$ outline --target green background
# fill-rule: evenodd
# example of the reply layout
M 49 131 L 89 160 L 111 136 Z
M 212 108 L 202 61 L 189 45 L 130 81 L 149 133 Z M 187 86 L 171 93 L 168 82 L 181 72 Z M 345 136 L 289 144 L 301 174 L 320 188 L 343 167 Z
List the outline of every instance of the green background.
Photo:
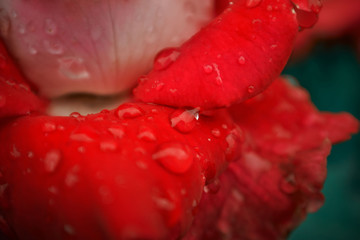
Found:
M 360 134 L 357 134 L 349 141 L 334 146 L 328 160 L 328 176 L 323 190 L 326 200 L 324 205 L 318 212 L 309 215 L 303 224 L 292 233 L 290 240 L 305 240 L 309 239 L 326 240 L 345 239 L 349 240 L 354 239 L 360 239 Z M 360 70 L 359 57 L 352 46 L 345 44 L 337 43 L 336 45 L 323 43 L 317 45 L 308 56 L 307 58 L 295 63 L 288 64 L 284 72 L 297 78 L 302 86 L 306 88 L 310 93 L 313 101 L 320 110 L 335 112 L 346 111 L 351 113 L 360 120 Z

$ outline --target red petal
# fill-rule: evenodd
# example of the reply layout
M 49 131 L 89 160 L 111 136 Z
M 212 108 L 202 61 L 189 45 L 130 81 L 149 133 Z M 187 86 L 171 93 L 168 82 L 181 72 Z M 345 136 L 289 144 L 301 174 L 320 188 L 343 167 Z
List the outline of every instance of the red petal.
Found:
M 30 86 L 26 82 L 21 74 L 13 62 L 10 58 L 4 46 L 0 40 L 0 118 L 4 117 L 8 117 L 26 114 L 36 111 L 39 112 L 43 111 L 45 107 L 45 101 L 37 96 L 31 91 Z
M 283 239 L 305 218 L 307 213 L 316 211 L 323 203 L 323 197 L 320 191 L 323 185 L 326 175 L 326 158 L 330 151 L 331 143 L 347 139 L 351 133 L 358 131 L 359 122 L 348 114 L 320 114 L 311 103 L 307 93 L 299 87 L 292 86 L 284 80 L 277 80 L 263 93 L 243 104 L 232 107 L 231 111 L 235 119 L 244 132 L 248 144 L 244 151 L 241 159 L 230 164 L 228 169 L 221 175 L 216 185 L 217 192 L 211 191 L 212 185 L 207 186 L 199 207 L 199 213 L 186 239 L 221 239 L 223 235 L 230 239 L 260 239 L 268 240 Z
M 225 10 L 206 27 L 178 49 L 167 50 L 159 54 L 155 60 L 154 69 L 145 77 L 141 79 L 139 86 L 135 90 L 135 96 L 143 101 L 175 106 L 188 106 L 206 108 L 213 108 L 227 106 L 233 103 L 243 101 L 257 94 L 263 90 L 278 76 L 285 65 L 291 51 L 298 27 L 292 4 L 287 0 L 264 0 L 255 5 L 247 5 L 246 1 L 236 1 Z
M 136 237 L 140 239 L 168 239 L 172 236 L 182 235 L 188 228 L 193 218 L 192 211 L 200 200 L 205 181 L 211 181 L 219 175 L 231 160 L 237 159 L 241 135 L 240 129 L 236 128 L 225 110 L 218 111 L 215 117 L 201 116 L 198 121 L 194 111 L 194 122 L 189 118 L 174 113 L 174 109 L 152 105 L 134 104 L 125 104 L 114 110 L 86 116 L 75 114 L 70 117 L 29 116 L 21 118 L 3 127 L 0 133 L 0 141 L 3 145 L 0 150 L 0 169 L 5 188 L 1 197 L 1 213 L 20 239 L 105 239 L 124 239 Z M 191 123 L 192 127 L 184 133 L 172 125 L 174 115 L 178 118 L 177 123 Z

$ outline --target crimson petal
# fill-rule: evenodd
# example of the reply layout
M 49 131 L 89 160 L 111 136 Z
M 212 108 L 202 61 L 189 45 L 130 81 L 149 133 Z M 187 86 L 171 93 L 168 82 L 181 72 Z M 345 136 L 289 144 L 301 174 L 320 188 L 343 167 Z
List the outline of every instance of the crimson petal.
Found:
M 139 85 L 134 92 L 135 96 L 142 101 L 174 106 L 190 106 L 205 109 L 227 106 L 233 103 L 243 101 L 261 92 L 279 75 L 286 63 L 291 52 L 294 40 L 298 29 L 298 25 L 292 3 L 288 0 L 274 0 L 252 1 L 258 4 L 249 4 L 246 0 L 234 2 L 207 26 L 178 49 L 168 49 L 158 55 L 155 60 L 154 69 L 146 76 L 140 79 Z
M 19 239 L 143 239 L 167 239 L 181 235 L 189 228 L 205 183 L 217 178 L 229 163 L 239 156 L 239 146 L 242 140 L 241 131 L 237 128 L 225 110 L 220 110 L 214 117 L 204 116 L 198 119 L 197 110 L 185 110 L 181 113 L 176 109 L 146 104 L 127 103 L 112 111 L 105 110 L 98 114 L 84 116 L 74 113 L 69 117 L 25 116 L 3 126 L 0 132 L 0 167 L 1 177 L 0 213 L 5 219 L 9 227 Z
M 323 203 L 324 198 L 321 191 L 326 175 L 326 158 L 330 152 L 331 144 L 348 139 L 351 134 L 357 132 L 359 127 L 359 122 L 347 113 L 337 114 L 321 113 L 311 104 L 308 94 L 303 89 L 291 85 L 282 79 L 278 79 L 263 93 L 245 103 L 232 107 L 231 112 L 235 120 L 244 131 L 247 143 L 242 156 L 239 160 L 230 164 L 228 168 L 213 185 L 206 186 L 199 208 L 199 213 L 186 239 L 220 239 L 224 236 L 228 239 L 246 239 L 269 240 L 284 239 L 306 217 L 307 213 L 317 211 Z

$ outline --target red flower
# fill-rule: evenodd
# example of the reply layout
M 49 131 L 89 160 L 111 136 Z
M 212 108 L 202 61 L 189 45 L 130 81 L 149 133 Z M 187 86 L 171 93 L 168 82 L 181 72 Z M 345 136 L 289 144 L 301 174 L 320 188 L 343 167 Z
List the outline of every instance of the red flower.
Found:
M 136 97 L 147 102 L 155 102 L 159 105 L 130 100 L 114 109 L 84 116 L 74 112 L 68 117 L 46 116 L 44 100 L 34 94 L 7 54 L 4 47 L 0 47 L 0 115 L 1 119 L 0 136 L 0 228 L 13 239 L 179 239 L 282 239 L 303 220 L 307 212 L 314 212 L 322 205 L 323 197 L 320 192 L 326 176 L 326 158 L 333 143 L 345 140 L 358 130 L 358 121 L 348 114 L 318 113 L 304 90 L 278 77 L 290 54 L 298 27 L 310 25 L 319 9 L 318 1 L 258 0 L 232 1 L 219 16 L 178 49 L 165 50 L 156 57 L 153 70 L 142 80 L 136 90 Z M 15 49 L 16 43 L 4 38 L 13 55 L 18 56 L 24 71 L 31 79 L 42 72 L 38 69 L 29 72 L 29 62 Z M 80 60 L 66 58 L 71 62 L 60 61 L 60 67 L 65 65 L 78 73 L 89 73 Z M 56 95 L 68 88 L 53 89 L 41 79 L 37 83 L 41 94 Z M 47 29 L 50 35 L 56 30 L 54 26 Z M 74 5 L 58 4 L 71 10 Z M 227 6 L 224 1 L 217 6 Z M 44 74 L 51 72 L 49 67 Z

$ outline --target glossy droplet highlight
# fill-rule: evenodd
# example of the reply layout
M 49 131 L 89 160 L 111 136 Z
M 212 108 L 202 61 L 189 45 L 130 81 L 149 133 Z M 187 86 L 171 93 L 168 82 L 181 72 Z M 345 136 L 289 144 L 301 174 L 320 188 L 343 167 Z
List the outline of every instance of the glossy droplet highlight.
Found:
M 199 118 L 199 116 L 198 109 L 186 110 L 179 109 L 175 111 L 170 115 L 170 120 L 171 126 L 180 132 L 185 133 L 187 133 L 191 131 L 196 125 L 196 123 Z
M 151 129 L 147 127 L 143 126 L 141 127 L 140 128 L 137 136 L 138 138 L 139 139 L 147 142 L 151 142 L 156 141 L 156 137 L 155 134 L 152 129 Z
M 42 128 L 43 132 L 48 133 L 52 132 L 56 130 L 56 125 L 54 123 L 50 122 L 46 122 L 46 124 L 45 122 Z
M 61 158 L 61 154 L 59 150 L 52 150 L 48 152 L 47 152 L 44 158 L 44 165 L 45 171 L 51 173 L 55 171 L 59 165 Z
M 262 1 L 263 0 L 246 0 L 246 7 L 251 8 L 258 6 Z
M 238 59 L 238 63 L 241 65 L 244 65 L 246 62 L 246 60 L 244 56 L 240 56 Z
M 88 72 L 83 59 L 78 57 L 62 57 L 64 58 L 59 58 L 58 61 L 59 66 L 58 71 L 59 73 L 67 78 L 74 80 L 77 80 L 86 79 L 90 77 L 90 73 Z
M 56 42 L 51 42 L 47 40 L 44 41 L 44 46 L 45 48 L 48 52 L 49 53 L 53 55 L 61 55 L 64 51 L 63 47 L 60 43 L 55 41 Z
M 206 74 L 209 74 L 213 72 L 213 67 L 210 65 L 205 65 L 204 64 L 203 69 Z
M 173 142 L 168 142 L 170 143 L 165 143 L 161 145 L 158 149 L 152 156 L 153 159 L 157 161 L 166 169 L 170 172 L 178 174 L 184 173 L 189 170 L 193 162 L 193 157 L 188 146 L 181 143 Z
M 124 129 L 122 127 L 118 126 L 114 127 L 108 128 L 108 130 L 114 137 L 119 139 L 123 138 L 123 137 L 125 134 Z
M 104 152 L 109 152 L 116 151 L 117 149 L 117 143 L 114 141 L 109 141 L 111 140 L 107 141 L 100 142 L 100 150 Z
M 143 115 L 142 109 L 139 107 L 135 105 L 131 104 L 122 104 L 115 112 L 116 116 L 120 118 L 127 118 L 129 119 L 139 117 Z
M 175 48 L 167 48 L 158 53 L 158 54 L 155 58 L 154 65 L 154 69 L 160 71 L 160 70 L 164 70 L 167 68 L 176 61 L 180 54 L 180 52 Z
M 45 22 L 44 27 L 45 33 L 52 36 L 56 34 L 57 32 L 57 26 L 55 22 L 51 19 L 46 19 Z
M 214 128 L 214 130 L 213 128 L 211 132 L 213 136 L 218 138 L 219 137 L 221 136 L 221 132 L 218 128 Z
M 249 93 L 253 93 L 255 91 L 255 87 L 253 85 L 249 85 L 251 86 L 248 86 L 247 91 Z

